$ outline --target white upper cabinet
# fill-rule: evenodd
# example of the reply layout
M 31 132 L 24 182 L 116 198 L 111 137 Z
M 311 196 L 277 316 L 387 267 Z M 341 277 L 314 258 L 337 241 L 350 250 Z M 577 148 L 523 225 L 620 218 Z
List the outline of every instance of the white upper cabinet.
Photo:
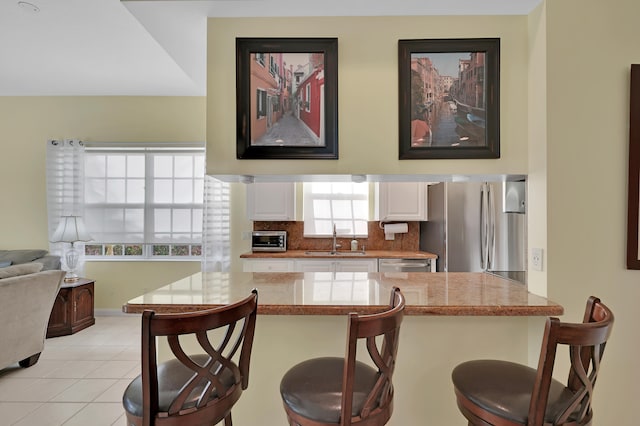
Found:
M 269 182 L 267 183 L 255 183 L 247 184 L 247 219 L 257 221 L 295 221 L 295 182 L 279 182 L 273 183 Z
M 427 198 L 428 186 L 428 182 L 379 182 L 376 187 L 377 199 L 377 219 L 381 221 L 427 221 L 428 202 Z

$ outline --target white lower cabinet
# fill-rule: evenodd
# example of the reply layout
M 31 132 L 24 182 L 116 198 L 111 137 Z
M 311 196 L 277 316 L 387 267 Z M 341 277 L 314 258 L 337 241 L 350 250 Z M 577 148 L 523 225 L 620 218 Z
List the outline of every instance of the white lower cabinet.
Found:
M 332 260 L 326 260 L 328 261 L 320 260 L 296 260 L 295 264 L 295 268 L 296 272 L 334 272 L 334 265 Z
M 378 263 L 376 258 L 358 259 L 303 259 L 299 258 L 293 259 L 267 258 L 259 259 L 243 259 L 243 271 L 246 272 L 378 272 Z
M 243 272 L 295 272 L 295 261 L 292 259 L 282 259 L 267 258 L 263 259 L 243 259 Z
M 377 259 L 351 259 L 345 260 L 323 259 L 296 259 L 295 266 L 295 270 L 298 272 L 377 272 L 378 268 Z

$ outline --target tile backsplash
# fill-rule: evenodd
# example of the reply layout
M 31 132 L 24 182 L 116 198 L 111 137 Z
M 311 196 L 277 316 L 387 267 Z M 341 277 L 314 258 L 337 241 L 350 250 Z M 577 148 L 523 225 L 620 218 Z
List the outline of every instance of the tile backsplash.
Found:
M 370 221 L 368 224 L 368 238 L 357 238 L 359 251 L 364 244 L 366 250 L 419 251 L 420 222 L 408 222 L 408 233 L 395 234 L 395 240 L 385 240 L 385 236 L 383 231 L 379 226 L 379 221 Z M 332 242 L 332 238 L 304 238 L 303 233 L 303 227 L 304 223 L 301 221 L 254 221 L 253 225 L 253 229 L 257 231 L 266 230 L 282 230 L 287 231 L 287 248 L 290 250 L 324 250 L 331 249 Z M 338 250 L 349 250 L 351 238 L 338 236 L 337 241 L 341 246 Z

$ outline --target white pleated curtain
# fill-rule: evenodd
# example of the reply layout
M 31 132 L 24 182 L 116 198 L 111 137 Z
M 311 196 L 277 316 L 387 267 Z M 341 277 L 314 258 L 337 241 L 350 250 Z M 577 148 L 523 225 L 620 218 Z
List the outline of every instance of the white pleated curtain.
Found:
M 81 140 L 73 139 L 65 139 L 63 140 L 48 140 L 46 147 L 47 210 L 48 214 L 48 240 L 50 241 L 62 217 L 71 215 L 84 216 L 84 144 Z M 50 243 L 49 250 L 51 254 L 60 255 L 63 263 L 63 269 L 67 269 L 64 258 L 64 254 L 69 245 L 68 243 Z M 80 255 L 80 259 L 76 268 L 77 273 L 81 276 L 84 269 L 84 243 L 80 242 L 74 244 Z
M 230 188 L 228 183 L 221 181 L 210 176 L 205 176 L 203 228 L 202 257 L 202 272 L 228 272 L 230 268 L 231 258 L 230 229 Z

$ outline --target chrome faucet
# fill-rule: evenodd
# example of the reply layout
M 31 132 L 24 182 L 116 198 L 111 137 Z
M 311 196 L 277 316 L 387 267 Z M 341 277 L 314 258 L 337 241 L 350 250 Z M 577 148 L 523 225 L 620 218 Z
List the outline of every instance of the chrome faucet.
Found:
M 341 247 L 341 244 L 337 244 L 337 230 L 335 222 L 333 225 L 333 238 L 331 254 L 335 254 L 337 253 L 337 249 Z

